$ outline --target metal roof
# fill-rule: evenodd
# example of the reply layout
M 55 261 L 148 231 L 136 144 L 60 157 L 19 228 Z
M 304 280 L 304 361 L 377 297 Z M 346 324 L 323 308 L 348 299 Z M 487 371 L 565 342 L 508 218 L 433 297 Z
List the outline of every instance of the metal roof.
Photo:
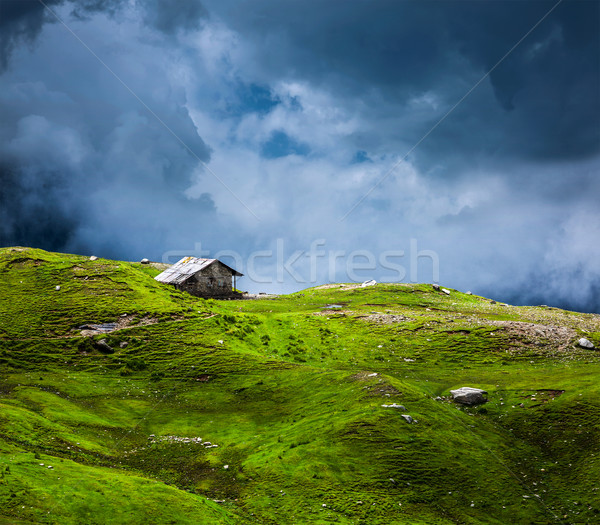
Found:
M 214 263 L 217 262 L 229 269 L 232 273 L 232 275 L 241 276 L 243 275 L 227 265 L 216 259 L 210 259 L 191 257 L 185 257 L 155 277 L 155 280 L 165 283 L 174 285 L 183 283 L 184 282 L 193 275 Z

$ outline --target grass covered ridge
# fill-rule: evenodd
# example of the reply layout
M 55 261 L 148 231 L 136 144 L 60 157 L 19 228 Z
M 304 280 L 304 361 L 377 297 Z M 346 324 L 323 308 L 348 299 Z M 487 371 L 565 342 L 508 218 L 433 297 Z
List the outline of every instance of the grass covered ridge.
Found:
M 451 289 L 450 296 L 427 285 L 324 286 L 277 298 L 248 301 L 217 301 L 197 299 L 153 280 L 158 271 L 145 265 L 53 253 L 26 248 L 0 248 L 0 523 L 344 523 L 348 524 L 553 523 L 598 523 L 600 508 L 600 360 L 597 352 L 575 346 L 582 335 L 600 347 L 600 317 L 544 307 L 511 307 Z M 489 392 L 489 403 L 473 408 L 459 407 L 449 399 L 449 390 L 461 386 L 481 387 Z M 117 323 L 119 329 L 103 335 L 89 328 L 101 323 Z M 408 414 L 417 421 L 409 425 L 401 414 Z M 405 409 L 381 406 L 399 404 Z

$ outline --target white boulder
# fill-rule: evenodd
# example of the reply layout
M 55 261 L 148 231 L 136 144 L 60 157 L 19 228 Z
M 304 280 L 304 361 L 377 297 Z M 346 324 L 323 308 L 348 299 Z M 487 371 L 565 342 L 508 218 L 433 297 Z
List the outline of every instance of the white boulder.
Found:
M 487 402 L 487 398 L 484 396 L 488 394 L 486 391 L 481 389 L 470 387 L 462 387 L 455 390 L 451 390 L 450 392 L 454 400 L 458 403 L 466 405 L 473 405 L 482 404 Z

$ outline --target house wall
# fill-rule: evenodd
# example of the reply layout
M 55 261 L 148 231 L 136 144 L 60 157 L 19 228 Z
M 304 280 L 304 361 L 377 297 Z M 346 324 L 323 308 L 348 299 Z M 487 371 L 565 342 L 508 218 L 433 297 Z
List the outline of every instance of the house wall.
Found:
M 203 270 L 191 277 L 184 283 L 178 286 L 178 288 L 196 296 L 203 297 L 217 297 L 232 296 L 232 275 L 230 270 L 219 262 L 215 262 Z

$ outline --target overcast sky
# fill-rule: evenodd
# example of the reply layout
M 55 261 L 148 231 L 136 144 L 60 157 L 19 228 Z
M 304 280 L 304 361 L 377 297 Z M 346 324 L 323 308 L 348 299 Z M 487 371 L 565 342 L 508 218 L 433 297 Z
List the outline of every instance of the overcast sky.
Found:
M 0 0 L 0 246 L 21 245 L 128 260 L 219 254 L 247 275 L 238 284 L 252 291 L 292 291 L 323 282 L 374 279 L 434 282 L 438 260 L 440 284 L 518 304 L 547 304 L 600 312 L 600 2 L 596 0 L 403 1 L 179 0 Z M 348 263 L 372 265 L 371 269 L 348 271 Z

